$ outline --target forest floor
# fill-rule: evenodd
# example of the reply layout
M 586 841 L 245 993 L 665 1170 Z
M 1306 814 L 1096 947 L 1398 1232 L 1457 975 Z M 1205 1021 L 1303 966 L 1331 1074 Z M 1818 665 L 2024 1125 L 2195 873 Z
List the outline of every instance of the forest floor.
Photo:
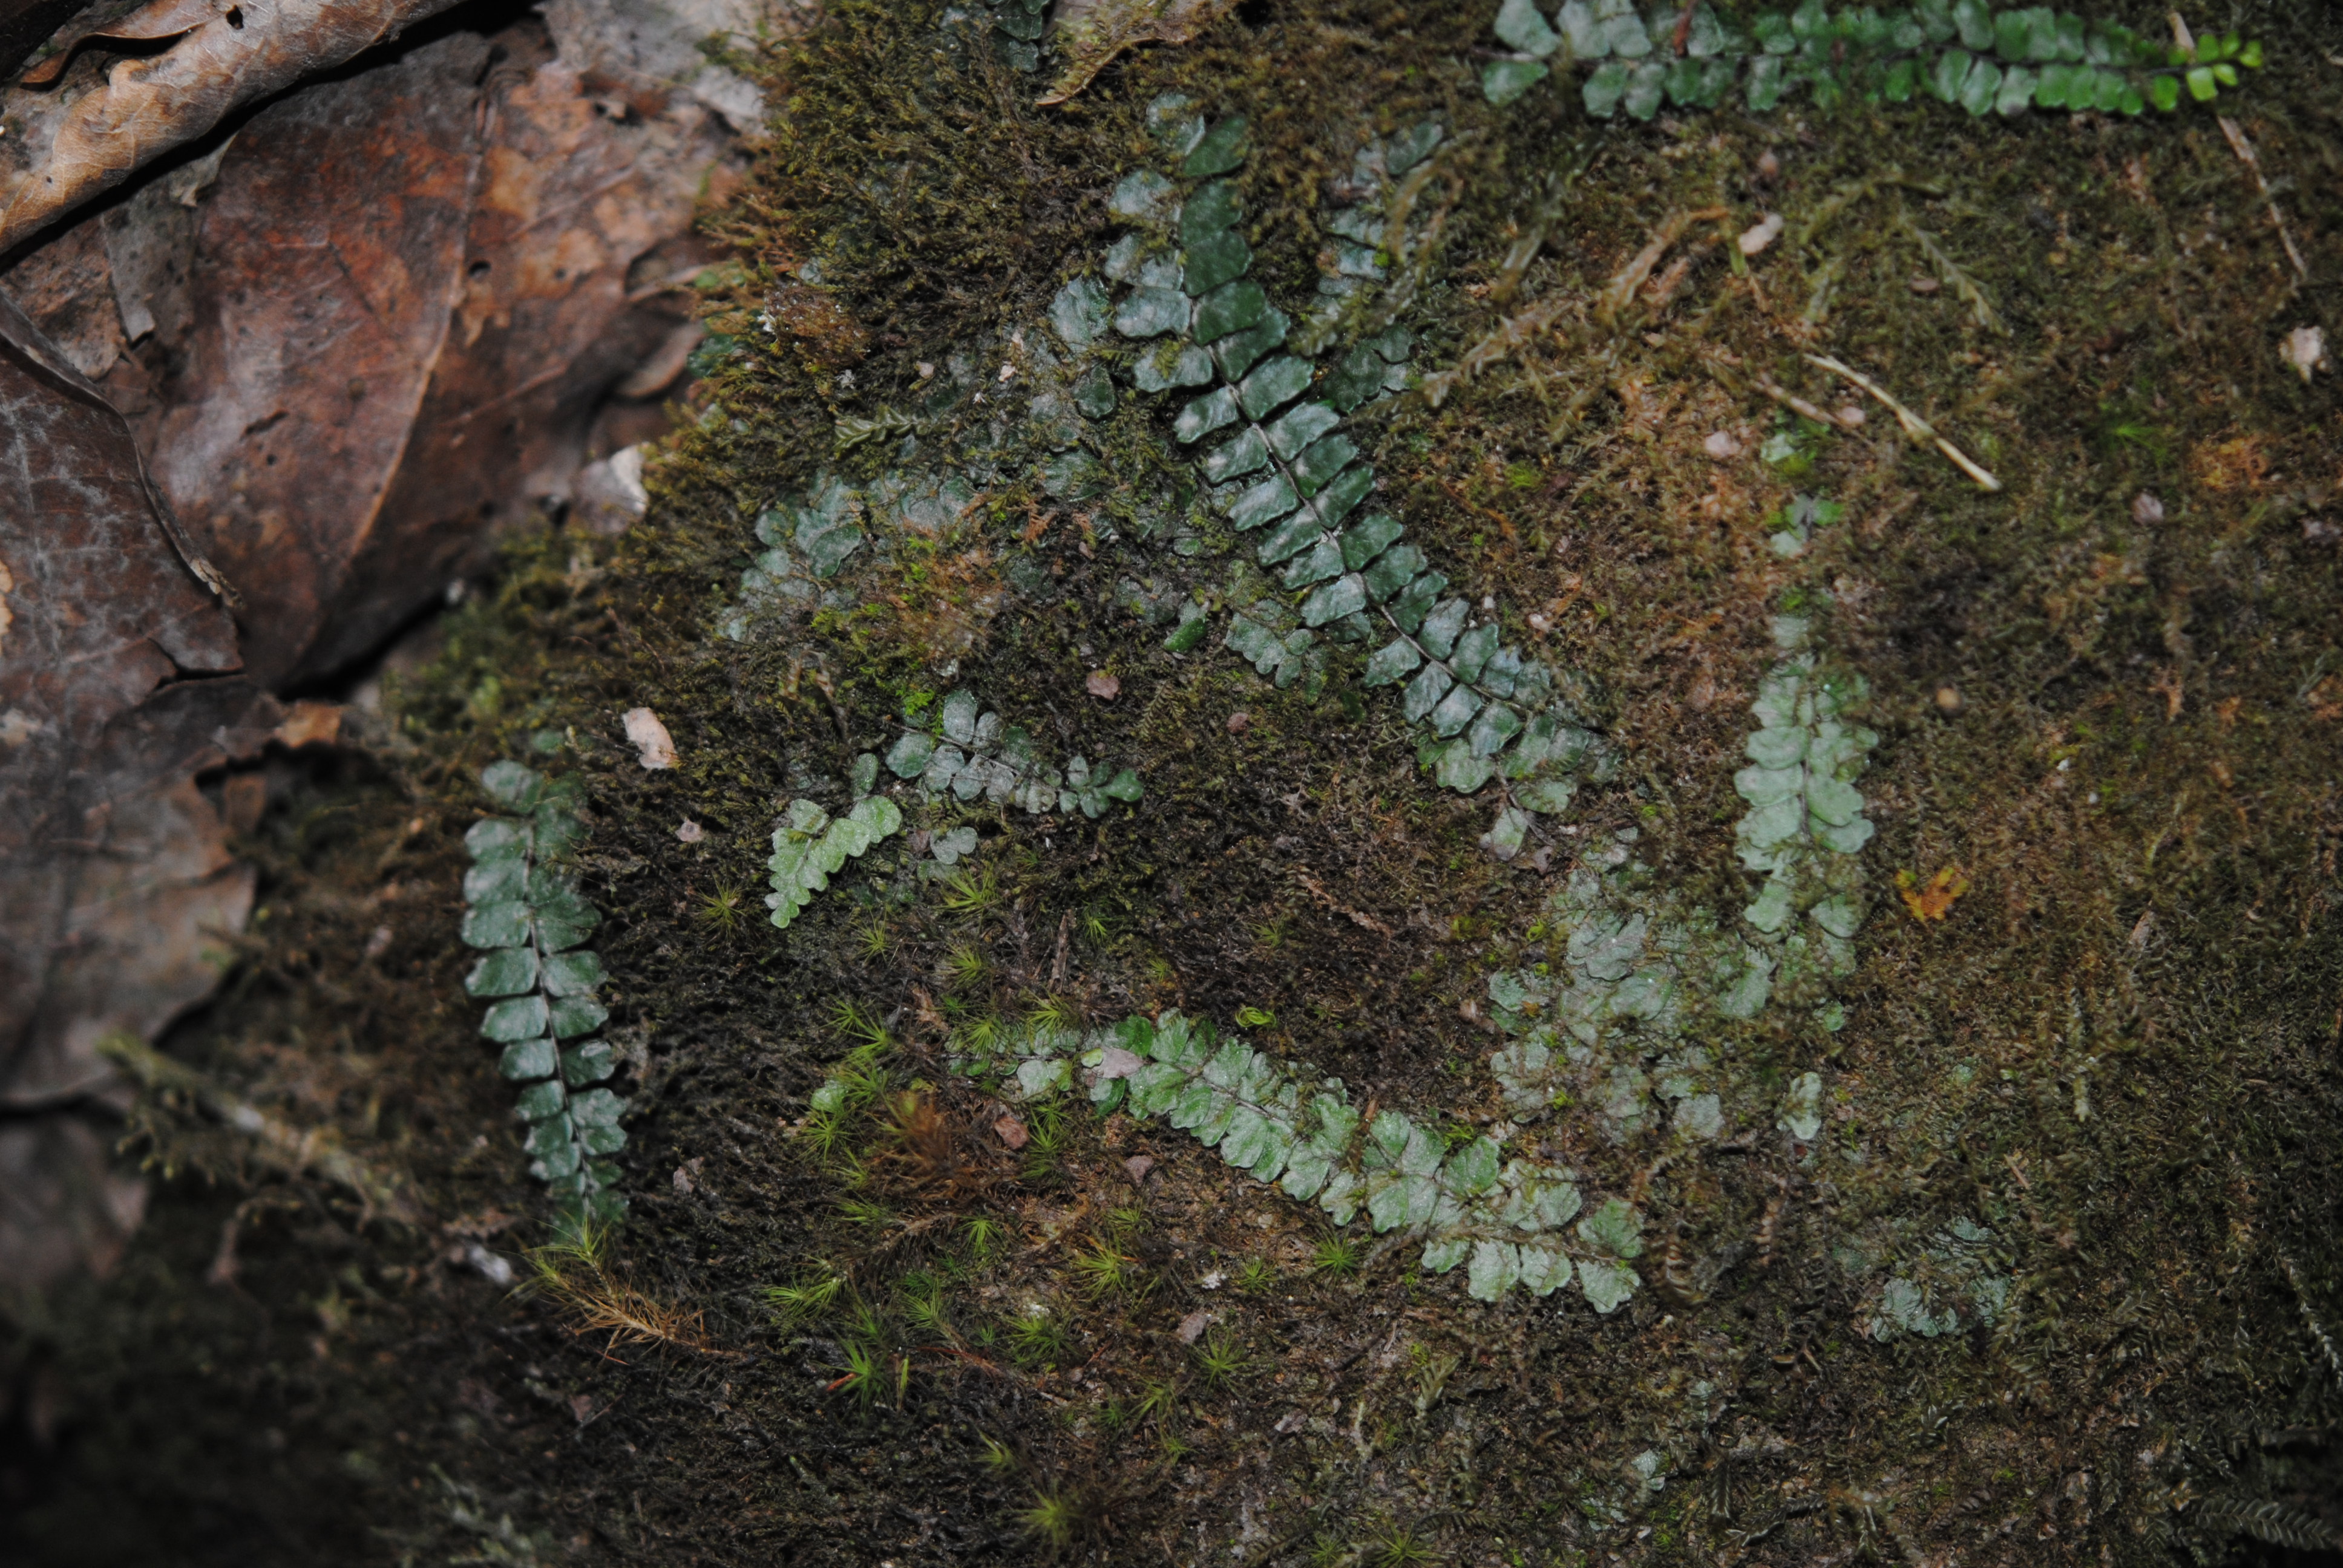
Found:
M 1324 3 L 1244 8 L 1191 45 L 1130 55 L 1061 108 L 1008 52 L 945 48 L 931 7 L 843 5 L 787 63 L 787 107 L 749 186 L 709 219 L 740 258 L 711 327 L 736 346 L 651 473 L 649 518 L 616 540 L 554 528 L 518 538 L 329 766 L 281 775 L 250 854 L 263 897 L 220 999 L 177 1030 L 130 1133 L 159 1182 L 145 1229 L 111 1274 L 13 1310 L 0 1541 L 38 1563 L 399 1562 L 1488 1563 L 2157 1563 L 2335 1546 L 2343 1327 L 2343 940 L 2336 919 L 2343 830 L 2343 431 L 2334 375 L 2281 357 L 2298 327 L 2343 334 L 2343 20 L 2241 6 L 2268 63 L 2216 106 L 1975 116 L 1930 99 L 1588 120 L 1574 84 L 1493 107 L 1479 89 L 1494 7 Z M 1169 433 L 1185 393 L 1132 391 L 1133 346 L 1052 315 L 1124 231 L 1107 198 L 1191 114 L 1252 128 L 1237 170 L 1253 279 L 1297 317 L 1325 307 L 1324 366 L 1404 327 L 1350 421 L 1384 510 L 1596 737 L 1564 809 L 1529 811 L 1511 859 L 1490 851 L 1498 789 L 1463 794 L 1339 622 L 1257 655 L 1238 621 L 1299 628 Z M 1177 1011 L 1463 1156 L 1486 1142 L 1585 1190 L 1573 1285 L 1546 1295 L 1280 1191 L 1094 1077 L 1018 1081 L 1038 1041 Z M 627 1131 L 610 1231 L 561 1230 L 464 986 L 464 833 L 493 810 L 479 772 L 507 759 L 579 782 Z M 1848 698 L 1872 838 L 1833 872 L 1861 925 L 1755 1011 L 1658 1011 L 1540 1037 L 1540 990 L 1633 914 L 1683 988 L 1756 893 L 1736 780 L 1765 693 L 1805 648 Z M 1144 792 L 1031 810 L 877 775 L 907 819 L 777 930 L 763 902 L 775 828 L 794 799 L 839 814 L 960 689 L 1066 759 L 1133 769 Z M 1998 481 L 1989 491 L 1818 357 L 1870 376 Z M 852 491 L 858 548 L 807 578 L 823 498 Z M 678 765 L 648 769 L 621 715 L 659 718 Z M 307 1137 L 256 1141 L 220 1112 L 231 1099 Z M 1516 1090 L 1536 1038 L 1555 1054 L 1534 1106 Z M 1345 249 L 1333 225 L 1372 206 L 1380 240 Z M 1363 247 L 1355 294 L 1318 289 Z

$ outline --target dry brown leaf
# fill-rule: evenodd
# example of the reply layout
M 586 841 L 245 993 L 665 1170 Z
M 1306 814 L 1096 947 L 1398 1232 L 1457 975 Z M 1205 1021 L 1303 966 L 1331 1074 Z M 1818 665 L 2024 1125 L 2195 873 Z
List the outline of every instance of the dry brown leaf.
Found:
M 618 49 L 594 30 L 606 21 L 561 14 L 488 37 L 456 31 L 355 75 L 310 85 L 264 109 L 238 131 L 209 183 L 176 198 L 161 190 L 179 171 L 154 176 L 125 205 L 136 220 L 105 234 L 115 273 L 95 286 L 89 332 L 74 301 L 43 297 L 44 323 L 87 337 L 85 370 L 122 351 L 112 293 L 150 332 L 107 377 L 106 390 L 136 416 L 170 499 L 248 598 L 246 667 L 272 686 L 325 675 L 362 658 L 483 557 L 488 538 L 548 500 L 573 495 L 587 527 L 619 532 L 641 512 L 639 441 L 663 431 L 679 329 L 697 330 L 687 284 L 711 254 L 689 232 L 697 192 L 724 176 L 730 131 L 700 96 L 673 88 L 676 63 L 647 43 Z M 610 402 L 618 385 L 651 386 L 649 400 Z M 597 450 L 613 452 L 578 494 L 580 470 Z M 595 106 L 611 90 L 625 97 L 623 122 Z
M 1005 1145 L 1012 1151 L 1022 1149 L 1030 1141 L 1030 1134 L 1024 1124 L 1011 1113 L 1004 1112 L 992 1122 L 992 1129 Z
M 273 685 L 308 668 L 317 639 L 336 643 L 370 618 L 351 597 L 403 583 L 412 570 L 367 557 L 427 378 L 449 333 L 448 298 L 460 289 L 470 199 L 480 163 L 477 107 L 468 82 L 488 65 L 488 45 L 476 35 L 455 34 L 415 50 L 382 68 L 295 95 L 260 113 L 239 136 L 197 216 L 185 357 L 150 437 L 162 486 L 256 608 L 245 625 L 246 666 Z M 446 582 L 445 554 L 427 577 Z M 397 124 L 396 136 L 368 129 Z
M 1086 678 L 1085 687 L 1089 694 L 1098 699 L 1110 701 L 1118 697 L 1121 687 L 1119 678 L 1107 671 L 1092 671 Z
M 25 85 L 45 86 L 58 80 L 84 45 L 94 42 L 144 43 L 174 39 L 223 13 L 209 0 L 158 0 L 117 21 L 77 34 L 21 77 Z
M 243 0 L 198 20 L 160 55 L 116 59 L 102 75 L 67 70 L 62 85 L 47 94 L 19 89 L 4 96 L 13 135 L 5 140 L 12 166 L 0 179 L 0 251 L 8 248 L 178 146 L 198 139 L 236 110 L 345 62 L 449 5 L 452 0 Z M 158 0 L 106 30 L 118 36 L 168 36 L 189 0 Z
M 1039 102 L 1045 106 L 1061 104 L 1080 94 L 1118 54 L 1147 43 L 1186 45 L 1235 9 L 1239 0 L 1064 0 L 1058 12 L 1059 46 L 1066 63 L 1054 85 Z
M 1956 866 L 1940 869 L 1924 885 L 1911 870 L 1899 869 L 1896 879 L 1901 900 L 1915 919 L 1924 923 L 1946 920 L 1952 905 L 1970 886 L 1966 874 Z
M 15 505 L 0 515 L 0 1281 L 35 1290 L 75 1267 L 106 1268 L 143 1208 L 143 1185 L 110 1171 L 106 1137 L 82 1120 L 85 1102 L 124 1104 L 115 1071 L 95 1048 L 116 1031 L 149 1039 L 216 983 L 221 940 L 241 930 L 252 900 L 253 875 L 226 854 L 226 825 L 193 778 L 259 749 L 282 716 L 273 700 L 237 678 L 234 625 L 146 486 L 128 426 L 5 297 L 0 297 L 0 447 L 18 477 Z
M 273 733 L 272 739 L 289 749 L 311 744 L 330 746 L 337 743 L 344 717 L 344 709 L 337 704 L 303 699 L 292 704 L 287 717 Z

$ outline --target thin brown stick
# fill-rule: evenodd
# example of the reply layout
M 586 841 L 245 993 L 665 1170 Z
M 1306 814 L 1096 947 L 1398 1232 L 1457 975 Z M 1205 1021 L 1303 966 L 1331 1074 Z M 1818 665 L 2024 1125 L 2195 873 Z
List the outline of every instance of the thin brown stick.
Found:
M 2270 220 L 2300 282 L 2308 282 L 2309 270 L 2290 234 L 2268 182 L 2263 173 L 2257 153 L 2237 123 L 2227 116 L 2217 116 L 2217 122 L 2235 154 L 2249 169 L 2264 198 Z
M 1802 358 L 1850 380 L 1891 410 L 1908 435 L 1932 443 L 1986 491 L 1997 492 L 2003 487 L 1997 477 L 1976 463 L 1936 431 L 1928 422 L 1870 378 L 1832 357 L 1804 354 Z
M 1807 418 L 1822 424 L 1853 429 L 1855 425 L 1781 387 L 1769 377 L 1760 376 L 1756 384 L 1762 393 Z

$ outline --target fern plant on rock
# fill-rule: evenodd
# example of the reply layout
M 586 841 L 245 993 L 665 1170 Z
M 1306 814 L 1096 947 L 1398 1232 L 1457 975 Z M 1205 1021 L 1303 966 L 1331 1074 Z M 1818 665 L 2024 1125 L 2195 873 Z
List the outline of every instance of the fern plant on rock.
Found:
M 772 891 L 766 898 L 773 926 L 786 929 L 848 860 L 864 855 L 881 839 L 900 830 L 903 820 L 900 809 L 886 797 L 874 794 L 879 767 L 876 756 L 866 753 L 856 758 L 852 771 L 853 803 L 844 815 L 834 818 L 816 802 L 801 798 L 791 801 L 771 837 L 772 853 L 768 862 Z
M 996 804 L 1016 803 L 1031 814 L 1082 812 L 1087 818 L 1099 819 L 1112 802 L 1136 803 L 1144 792 L 1137 773 L 1127 767 L 1111 773 L 1076 754 L 1061 771 L 1041 763 L 1027 730 L 1004 722 L 999 712 L 984 710 L 972 692 L 958 689 L 940 704 L 934 729 L 910 721 L 886 758 L 888 766 L 900 779 L 918 780 L 931 796 L 950 796 L 964 804 L 981 799 Z
M 2140 115 L 2150 106 L 2170 112 L 2184 99 L 2208 103 L 2262 63 L 2261 45 L 2232 33 L 2167 45 L 2120 25 L 2042 6 L 1994 10 L 1980 0 L 1921 0 L 1908 10 L 1848 6 L 1834 11 L 1817 0 L 1754 17 L 1745 32 L 1721 19 L 1704 0 L 1686 9 L 1665 4 L 1639 14 L 1633 0 L 1570 0 L 1551 13 L 1534 0 L 1505 0 L 1494 23 L 1497 38 L 1513 53 L 1483 65 L 1482 89 L 1492 104 L 1505 105 L 1581 62 L 1588 66 L 1579 94 L 1588 115 L 1607 119 L 1623 108 L 1634 118 L 1650 120 L 1664 105 L 1715 108 L 1738 87 L 1749 110 L 1765 113 L 1803 86 L 1824 109 L 1847 97 L 1901 103 L 1925 94 L 1976 115 L 2016 116 L 2029 108 Z
M 1314 346 L 1252 279 L 1235 173 L 1248 155 L 1248 127 L 1241 116 L 1213 125 L 1179 113 L 1185 101 L 1158 100 L 1150 116 L 1176 157 L 1175 178 L 1144 168 L 1123 177 L 1110 197 L 1110 211 L 1132 227 L 1108 253 L 1106 276 L 1128 286 L 1111 310 L 1114 331 L 1140 344 L 1130 374 L 1142 394 L 1208 387 L 1172 410 L 1174 442 L 1197 448 L 1211 502 L 1239 532 L 1257 536 L 1252 553 L 1282 590 L 1235 593 L 1224 643 L 1282 687 L 1304 679 L 1312 693 L 1325 674 L 1320 638 L 1376 647 L 1364 673 L 1368 686 L 1405 684 L 1405 716 L 1429 732 L 1421 760 L 1442 786 L 1470 795 L 1498 779 L 1503 801 L 1487 845 L 1507 859 L 1523 845 L 1530 812 L 1558 812 L 1568 806 L 1577 776 L 1604 772 L 1611 750 L 1556 677 L 1473 612 L 1392 515 L 1367 508 L 1376 474 L 1344 420 L 1403 379 L 1413 340 L 1403 327 L 1386 328 L 1331 366 L 1313 363 Z M 1442 140 L 1436 125 L 1381 152 L 1384 167 L 1398 175 L 1423 164 Z M 1098 290 L 1085 278 L 1061 293 L 1057 314 L 1081 317 Z M 1372 275 L 1378 263 L 1363 251 L 1360 265 Z
M 465 843 L 474 863 L 464 879 L 463 941 L 485 951 L 465 979 L 467 994 L 491 1001 L 479 1032 L 500 1047 L 498 1070 L 521 1087 L 516 1110 L 527 1125 L 532 1173 L 547 1182 L 565 1211 L 583 1220 L 611 1221 L 624 1214 L 625 1201 L 615 1190 L 618 1172 L 608 1161 L 627 1141 L 618 1122 L 627 1102 L 603 1085 L 618 1065 L 610 1045 L 594 1035 L 609 1016 L 594 993 L 608 979 L 598 957 L 582 946 L 600 920 L 566 868 L 584 836 L 575 780 L 551 780 L 518 763 L 500 761 L 482 770 L 481 788 L 508 814 L 487 817 L 467 831 Z
M 1340 1080 L 1321 1078 L 1174 1010 L 1085 1032 L 1044 1027 L 956 1042 L 952 1070 L 1017 1099 L 1040 1100 L 1074 1089 L 1078 1073 L 1098 1110 L 1161 1118 L 1218 1151 L 1225 1161 L 1346 1226 L 1363 1214 L 1374 1231 L 1422 1237 L 1422 1266 L 1441 1273 L 1466 1265 L 1470 1293 L 1492 1301 L 1518 1284 L 1543 1297 L 1579 1281 L 1598 1312 L 1613 1312 L 1640 1283 L 1628 1261 L 1641 1253 L 1642 1214 L 1624 1200 L 1610 1199 L 1596 1211 L 1603 1223 L 1571 1227 L 1584 1203 L 1574 1172 L 1504 1154 L 1497 1140 L 1476 1134 L 1456 1141 L 1397 1111 L 1384 1110 L 1364 1121 Z M 816 1092 L 815 1105 L 834 1104 L 847 1091 L 842 1074 Z

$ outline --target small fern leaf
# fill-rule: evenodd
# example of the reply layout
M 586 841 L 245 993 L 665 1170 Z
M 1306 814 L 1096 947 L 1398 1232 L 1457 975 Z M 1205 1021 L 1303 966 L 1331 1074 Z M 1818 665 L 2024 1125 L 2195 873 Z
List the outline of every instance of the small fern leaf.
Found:
M 2270 1500 L 2246 1500 L 2217 1494 L 2201 1498 L 2193 1508 L 2195 1516 L 2208 1524 L 2222 1527 L 2234 1533 L 2243 1533 L 2270 1544 L 2300 1551 L 2330 1551 L 2343 1545 L 2343 1538 L 2313 1514 Z

